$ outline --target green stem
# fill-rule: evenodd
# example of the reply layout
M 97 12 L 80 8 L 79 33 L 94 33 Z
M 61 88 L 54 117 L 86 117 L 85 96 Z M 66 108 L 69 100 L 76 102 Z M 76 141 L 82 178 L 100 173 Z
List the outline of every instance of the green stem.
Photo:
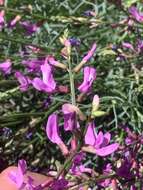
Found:
M 72 71 L 72 68 L 70 55 L 68 55 L 68 63 L 69 69 L 68 67 L 69 71 L 68 69 L 69 73 L 70 84 L 71 94 L 71 99 L 72 105 L 76 105 L 75 89 L 74 82 L 74 75 Z M 65 176 L 66 174 L 66 172 L 67 174 L 70 167 L 71 167 L 72 161 L 72 160 L 76 154 L 77 154 L 79 150 L 79 145 L 76 150 L 67 158 L 64 164 L 59 171 L 56 177 L 57 180 L 64 171 Z
M 17 84 L 17 80 L 1 80 L 0 82 L 0 86 L 11 85 L 16 85 Z
M 71 162 L 74 157 L 77 153 L 77 151 L 76 151 L 70 155 L 66 160 L 63 166 L 62 167 L 59 171 L 56 177 L 57 180 L 64 171 L 65 175 L 68 171 L 67 167 L 68 169 L 70 164 L 71 167 Z
M 74 75 L 72 71 L 71 60 L 69 55 L 68 61 L 69 69 L 69 76 L 70 82 L 71 96 L 71 101 L 73 105 L 76 105 L 75 90 L 74 81 Z
M 78 184 L 70 188 L 70 190 L 75 190 L 80 188 L 81 187 L 89 186 L 101 181 L 107 179 L 111 179 L 116 177 L 116 174 L 108 174 L 110 175 L 106 175 L 95 178 L 90 179 L 87 181 L 83 182 L 80 184 Z

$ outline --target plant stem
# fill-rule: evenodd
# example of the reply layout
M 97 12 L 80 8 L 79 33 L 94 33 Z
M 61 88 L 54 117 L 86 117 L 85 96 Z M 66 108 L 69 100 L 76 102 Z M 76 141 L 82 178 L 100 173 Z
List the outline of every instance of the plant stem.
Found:
M 93 184 L 101 181 L 107 179 L 111 179 L 117 176 L 115 175 L 117 174 L 108 174 L 110 175 L 106 175 L 100 176 L 96 178 L 89 179 L 89 180 L 84 182 L 80 184 L 78 184 L 70 188 L 70 190 L 75 190 L 81 188 L 79 187 L 84 187 L 88 185 L 88 187 L 91 183 L 93 186 Z
M 1 80 L 0 82 L 0 86 L 11 85 L 16 85 L 17 84 L 17 80 Z
M 74 80 L 74 72 L 73 74 L 72 69 L 70 56 L 69 54 L 68 58 L 69 72 L 70 85 L 71 93 L 71 101 L 73 105 L 76 105 L 75 91 Z

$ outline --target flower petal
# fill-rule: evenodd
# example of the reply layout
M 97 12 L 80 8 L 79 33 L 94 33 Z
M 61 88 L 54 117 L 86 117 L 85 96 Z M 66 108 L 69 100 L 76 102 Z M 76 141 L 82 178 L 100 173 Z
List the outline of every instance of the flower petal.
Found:
M 94 43 L 91 48 L 88 52 L 86 56 L 82 59 L 83 62 L 87 62 L 93 55 L 96 50 L 96 43 Z
M 101 144 L 102 145 L 104 138 L 104 136 L 102 132 L 100 131 L 97 136 L 96 138 L 95 145 L 94 143 L 95 148 L 98 148 L 96 149 L 100 148 Z
M 102 145 L 101 144 L 102 147 L 108 145 L 111 139 L 111 134 L 108 132 L 104 134 L 104 139 Z
M 62 141 L 59 135 L 58 126 L 58 118 L 57 114 L 54 113 L 50 115 L 47 122 L 46 128 L 46 132 L 48 137 L 51 142 L 58 144 L 62 143 Z
M 33 79 L 32 84 L 34 87 L 35 88 L 40 91 L 41 91 L 46 88 L 46 86 L 40 78 L 37 77 Z
M 143 14 L 141 13 L 139 13 L 139 12 L 135 6 L 133 6 L 129 8 L 129 13 L 139 22 L 143 22 Z
M 20 84 L 20 90 L 22 91 L 26 91 L 29 87 L 30 79 L 29 81 L 28 77 L 25 77 L 21 72 L 17 71 L 15 74 L 15 76 Z
M 92 67 L 88 67 L 88 66 L 84 68 L 84 78 L 82 83 L 78 88 L 79 91 L 83 93 L 87 93 L 90 89 L 93 82 L 96 78 L 96 69 Z
M 52 71 L 52 67 L 48 64 L 46 63 L 42 65 L 41 64 L 41 68 L 43 79 L 43 81 L 49 88 L 50 89 L 52 90 L 50 91 L 55 90 L 56 86 L 56 83 L 53 77 Z
M 90 123 L 89 123 L 87 127 L 87 130 L 85 136 L 85 144 L 88 145 L 92 145 L 93 146 L 95 144 L 96 138 L 94 131 L 95 126 L 94 123 L 94 122 Z
M 95 151 L 97 155 L 102 156 L 106 156 L 113 153 L 114 152 L 118 149 L 119 145 L 118 143 L 114 143 L 112 144 L 107 146 L 99 149 L 95 149 L 97 150 Z
M 0 71 L 1 71 L 5 74 L 10 74 L 11 72 L 11 66 L 12 64 L 10 60 L 8 58 L 5 62 L 1 63 L 0 64 Z

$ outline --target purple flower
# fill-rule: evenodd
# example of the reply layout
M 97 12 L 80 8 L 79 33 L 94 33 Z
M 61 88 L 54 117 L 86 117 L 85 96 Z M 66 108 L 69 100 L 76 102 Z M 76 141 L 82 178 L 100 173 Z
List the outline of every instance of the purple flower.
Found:
M 130 162 L 126 157 L 125 159 L 121 164 L 121 165 L 117 170 L 116 172 L 118 176 L 122 177 L 123 178 L 128 179 L 128 180 L 133 178 L 134 176 L 132 169 L 132 162 Z
M 135 6 L 133 6 L 129 8 L 129 12 L 136 20 L 137 21 L 142 23 L 143 21 L 143 13 L 139 13 L 139 12 Z
M 81 152 L 79 153 L 74 157 L 73 162 L 75 165 L 80 165 L 82 161 L 85 157 L 85 153 Z
M 128 145 L 132 144 L 133 142 L 137 140 L 137 138 L 138 138 L 136 134 L 129 129 L 129 127 L 124 126 L 123 128 L 127 134 L 127 137 L 125 139 L 125 143 Z
M 3 134 L 2 135 L 7 138 L 10 137 L 10 136 L 12 133 L 13 132 L 12 129 L 5 127 L 3 129 L 2 127 Z
M 31 35 L 36 32 L 39 28 L 37 25 L 38 24 L 34 24 L 28 21 L 24 21 L 20 22 L 20 25 L 26 30 L 28 35 Z
M 123 42 L 122 45 L 124 48 L 130 49 L 134 51 L 134 48 L 132 44 L 127 42 Z
M 138 189 L 134 186 L 136 185 L 131 185 L 130 190 L 136 190 Z
M 138 40 L 137 45 L 137 51 L 138 53 L 142 53 L 143 51 L 143 40 Z
M 96 50 L 96 43 L 94 43 L 91 48 L 88 52 L 83 58 L 81 62 L 73 69 L 75 72 L 78 72 L 83 66 L 86 62 L 90 60 L 91 56 L 92 57 Z
M 92 17 L 93 16 L 93 12 L 90 10 L 88 10 L 83 13 L 85 16 Z
M 3 10 L 1 11 L 0 12 L 0 29 L 2 29 L 4 25 L 5 20 L 4 19 L 5 11 Z
M 13 28 L 21 18 L 20 14 L 19 16 L 18 14 L 14 19 L 10 21 L 9 26 L 11 28 Z
M 41 68 L 43 80 L 41 80 L 41 79 L 37 77 L 33 79 L 32 83 L 34 87 L 35 88 L 40 91 L 42 91 L 50 93 L 54 91 L 55 91 L 56 87 L 56 83 L 53 77 L 52 71 L 52 67 L 49 64 L 45 63 L 42 66 L 41 64 Z
M 86 55 L 86 57 L 85 55 L 81 62 L 84 62 L 85 63 L 92 57 L 96 50 L 96 44 L 95 42 L 92 46 L 92 47 L 88 52 Z
M 66 179 L 62 178 L 61 179 L 55 180 L 53 182 L 51 186 L 51 189 L 54 190 L 62 190 L 67 189 L 68 181 Z
M 45 60 L 43 59 L 34 59 L 30 60 L 25 60 L 21 63 L 23 64 L 27 67 L 29 72 L 38 72 L 39 71 L 42 64 L 44 64 Z
M 109 163 L 105 165 L 103 169 L 103 175 L 110 175 L 108 174 L 112 173 L 112 167 L 110 163 Z M 111 185 L 111 180 L 112 179 L 108 178 L 104 180 L 103 179 L 100 183 L 99 181 L 99 185 L 101 185 L 103 187 L 109 187 L 110 183 Z
M 70 113 L 74 113 L 74 112 L 78 115 L 80 120 L 82 121 L 86 120 L 86 118 L 84 114 L 82 112 L 78 107 L 71 104 L 65 104 L 62 106 L 62 110 L 65 115 Z M 73 128 L 71 127 L 67 126 L 70 128 Z
M 8 58 L 5 62 L 1 63 L 0 64 L 0 71 L 1 71 L 5 74 L 10 74 L 11 72 L 11 68 L 12 70 L 11 66 L 12 64 L 10 60 Z
M 75 38 L 71 38 L 69 39 L 71 46 L 79 46 L 80 44 L 80 40 L 79 40 Z
M 47 59 L 46 57 L 45 62 L 47 62 L 51 65 L 64 69 L 68 68 L 67 67 L 65 64 L 58 62 L 60 61 L 55 60 L 55 58 L 54 57 L 50 55 L 51 56 L 47 56 Z
M 85 153 L 81 152 L 77 154 L 73 160 L 73 162 L 72 166 L 70 170 L 70 173 L 74 174 L 72 175 L 76 175 L 79 176 L 83 174 L 81 173 L 87 173 L 91 174 L 92 173 L 92 169 L 88 168 L 85 167 L 82 163 L 82 162 L 85 157 Z
M 16 184 L 18 188 L 21 188 L 24 184 L 24 176 L 26 173 L 27 168 L 26 161 L 24 160 L 19 160 L 18 165 L 17 171 L 13 171 L 9 173 L 9 178 Z
M 64 155 L 67 155 L 68 154 L 68 150 L 64 143 L 63 142 L 59 134 L 58 118 L 57 114 L 54 113 L 50 115 L 47 122 L 46 129 L 46 133 L 49 140 L 54 143 L 58 145 Z
M 26 135 L 25 135 L 28 140 L 32 139 L 33 133 L 31 132 L 27 132 Z
M 59 134 L 58 123 L 58 118 L 57 114 L 54 113 L 50 115 L 48 119 L 48 121 L 46 127 L 46 132 L 48 137 L 51 142 L 58 144 L 62 143 L 62 141 Z
M 92 174 L 90 173 L 92 173 L 92 169 L 90 168 L 88 168 L 81 164 L 81 165 L 78 166 L 74 165 L 71 169 L 70 171 L 73 175 L 80 176 L 84 173 Z
M 79 91 L 83 93 L 88 93 L 90 91 L 91 87 L 91 86 L 93 82 L 96 78 L 96 69 L 95 69 L 92 67 L 86 66 L 84 69 L 84 78 L 82 83 L 78 88 Z
M 76 114 L 75 110 L 73 110 L 71 106 L 69 105 L 71 104 L 65 104 L 62 106 L 62 110 L 64 114 L 64 130 L 67 131 L 72 131 L 77 128 Z
M 20 87 L 19 87 L 22 92 L 23 90 L 23 92 L 28 90 L 29 86 L 31 82 L 31 81 L 28 77 L 24 76 L 21 72 L 17 71 L 15 74 L 15 76 L 20 84 Z
M 47 57 L 47 59 L 48 63 L 54 66 L 57 66 L 55 65 L 59 64 L 59 62 L 55 60 L 55 58 L 51 55 Z
M 89 152 L 94 153 L 100 156 L 106 156 L 110 154 L 111 154 L 118 149 L 119 145 L 118 143 L 115 143 L 108 145 L 110 141 L 111 137 L 111 134 L 110 133 L 106 133 L 104 134 L 100 131 L 98 134 L 94 132 L 94 128 L 95 128 L 93 121 L 91 124 L 90 122 L 88 126 L 87 127 L 87 131 L 85 135 L 85 145 L 89 145 L 89 147 L 87 147 L 87 152 L 89 149 Z M 86 151 L 86 148 L 85 149 Z

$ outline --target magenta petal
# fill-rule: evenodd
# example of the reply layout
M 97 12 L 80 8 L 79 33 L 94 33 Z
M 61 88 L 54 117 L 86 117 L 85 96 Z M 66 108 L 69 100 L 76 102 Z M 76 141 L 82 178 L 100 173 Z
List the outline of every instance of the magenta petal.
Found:
M 15 74 L 15 76 L 19 82 L 20 84 L 20 90 L 22 91 L 26 91 L 29 87 L 30 81 L 27 76 L 26 78 L 22 73 L 17 71 Z
M 21 24 L 20 25 L 26 30 L 28 35 L 30 35 L 36 32 L 39 28 L 36 24 L 31 23 L 28 21 L 23 21 L 19 23 Z
M 139 14 L 139 13 L 136 7 L 134 6 L 133 6 L 129 8 L 129 13 L 133 15 L 132 16 L 136 18 L 138 21 L 140 17 Z
M 92 145 L 93 146 L 95 144 L 96 138 L 94 131 L 95 126 L 94 123 L 94 122 L 90 123 L 89 123 L 87 127 L 87 130 L 85 136 L 85 144 L 88 145 Z
M 104 134 L 104 139 L 102 145 L 101 144 L 102 147 L 108 145 L 111 139 L 111 134 L 107 132 L 107 133 Z
M 118 143 L 114 143 L 112 144 L 107 146 L 99 149 L 96 149 L 96 154 L 100 156 L 106 156 L 110 154 L 111 154 L 118 149 L 119 145 Z
M 48 56 L 47 59 L 47 61 L 50 63 L 48 64 L 55 65 L 59 64 L 59 62 L 55 60 L 56 59 L 52 56 Z
M 51 88 L 51 92 L 53 89 L 54 91 L 56 87 L 56 83 L 53 77 L 52 71 L 52 67 L 48 64 L 45 62 L 45 64 L 41 65 L 41 69 L 43 77 L 43 82 L 47 85 L 50 90 Z
M 72 131 L 76 128 L 77 128 L 76 113 L 73 109 L 72 111 L 72 108 L 70 104 L 65 104 L 62 106 L 62 110 L 64 114 L 64 130 L 67 131 Z
M 27 67 L 29 72 L 37 72 L 37 74 L 40 70 L 41 65 L 45 62 L 44 61 L 43 59 L 32 59 L 30 60 L 23 60 L 22 63 L 24 65 Z
M 95 145 L 94 144 L 95 148 L 99 149 L 97 148 L 101 147 L 99 146 L 102 145 L 104 138 L 103 133 L 100 131 L 97 136 L 96 138 Z
M 84 79 L 82 83 L 78 88 L 79 91 L 85 93 L 87 93 L 90 89 L 93 82 L 96 78 L 96 69 L 92 67 L 88 67 L 88 66 L 84 68 Z
M 3 10 L 1 11 L 0 12 L 0 29 L 2 29 L 4 25 L 5 20 L 4 19 L 5 11 Z
M 88 52 L 86 56 L 82 59 L 83 62 L 87 62 L 93 55 L 96 50 L 96 43 L 94 43 L 91 48 Z
M 77 129 L 76 115 L 76 114 L 74 111 L 73 113 L 65 114 L 64 115 L 64 130 L 67 131 L 73 131 L 76 127 Z
M 133 6 L 129 8 L 129 13 L 139 22 L 143 22 L 143 14 L 141 13 L 139 13 L 139 12 L 135 6 Z
M 46 86 L 40 78 L 37 77 L 33 79 L 32 83 L 34 87 L 35 88 L 40 91 L 42 91 L 45 87 L 46 89 Z
M 134 49 L 133 45 L 127 42 L 123 42 L 122 45 L 124 47 L 130 49 L 134 51 Z
M 57 114 L 54 113 L 50 115 L 47 122 L 46 128 L 46 132 L 48 137 L 51 142 L 58 144 L 62 143 L 62 141 L 59 134 L 58 127 L 58 118 Z
M 11 72 L 11 66 L 12 64 L 10 60 L 8 58 L 5 62 L 1 63 L 0 64 L 0 71 L 1 71 L 5 74 L 10 74 Z
M 14 16 L 16 17 L 10 21 L 9 26 L 10 27 L 12 27 L 10 28 L 14 27 L 21 18 L 21 16 L 20 15 L 16 15 L 18 16 Z
M 90 168 L 86 168 L 84 165 L 80 165 L 79 167 L 79 171 L 82 173 L 87 173 L 91 174 L 92 173 L 92 169 Z

